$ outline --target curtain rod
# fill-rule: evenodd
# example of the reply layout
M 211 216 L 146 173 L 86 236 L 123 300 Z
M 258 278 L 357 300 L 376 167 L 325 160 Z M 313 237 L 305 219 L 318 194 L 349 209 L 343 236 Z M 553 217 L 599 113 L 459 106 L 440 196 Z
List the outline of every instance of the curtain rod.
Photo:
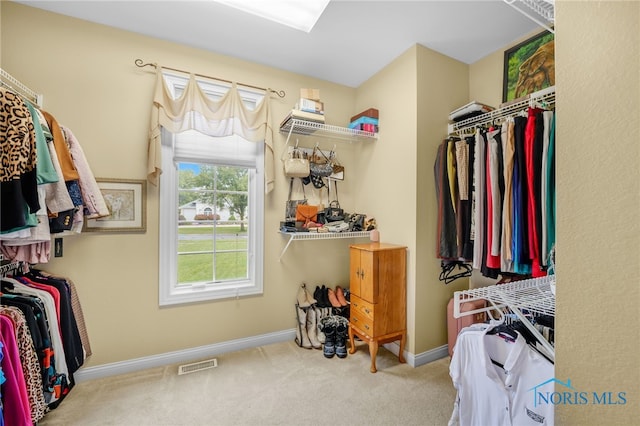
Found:
M 162 66 L 161 68 L 178 72 L 189 74 L 193 74 L 196 76 L 216 80 L 233 84 L 233 81 L 205 75 L 192 73 L 188 71 Z M 277 91 L 269 88 L 264 88 L 252 85 L 241 83 L 236 83 L 243 86 L 274 93 L 281 98 L 285 98 L 286 94 L 284 90 Z M 156 68 L 159 66 L 155 63 L 145 63 L 140 59 L 135 59 L 135 65 L 140 68 L 150 66 Z

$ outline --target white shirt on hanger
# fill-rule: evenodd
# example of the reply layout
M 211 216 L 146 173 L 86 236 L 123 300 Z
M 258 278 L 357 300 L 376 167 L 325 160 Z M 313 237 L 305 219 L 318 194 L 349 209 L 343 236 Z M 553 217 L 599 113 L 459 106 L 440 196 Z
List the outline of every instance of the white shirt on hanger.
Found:
M 490 424 L 494 426 L 503 425 L 554 425 L 554 404 L 536 403 L 536 392 L 554 392 L 553 382 L 540 386 L 554 377 L 554 365 L 528 345 L 520 334 L 514 342 L 509 342 L 499 336 L 486 334 L 495 326 L 484 324 L 475 324 L 463 329 L 458 336 L 450 366 L 450 372 L 457 395 L 449 426 L 458 425 L 464 426 L 471 425 L 485 426 Z M 494 365 L 491 360 L 499 362 L 504 368 Z

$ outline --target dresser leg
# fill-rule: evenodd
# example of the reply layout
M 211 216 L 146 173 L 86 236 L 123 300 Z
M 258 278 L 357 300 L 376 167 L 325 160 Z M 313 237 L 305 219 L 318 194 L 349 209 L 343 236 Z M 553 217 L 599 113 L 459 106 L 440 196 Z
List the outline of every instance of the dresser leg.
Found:
M 348 331 L 349 341 L 350 343 L 349 354 L 354 354 L 356 350 L 356 348 L 354 342 L 354 334 L 352 329 L 349 325 Z
M 372 340 L 369 342 L 369 346 L 371 361 L 370 373 L 375 373 L 377 372 L 376 365 L 376 360 L 378 349 L 378 343 L 376 340 Z
M 398 358 L 400 363 L 404 363 L 406 362 L 404 356 L 404 350 L 406 338 L 406 334 L 404 332 L 401 336 L 399 350 Z

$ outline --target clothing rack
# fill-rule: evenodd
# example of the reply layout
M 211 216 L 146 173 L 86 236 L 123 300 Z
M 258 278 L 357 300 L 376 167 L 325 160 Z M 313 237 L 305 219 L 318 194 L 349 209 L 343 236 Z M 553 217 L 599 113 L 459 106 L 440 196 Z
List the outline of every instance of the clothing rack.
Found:
M 555 105 L 555 85 L 530 94 L 525 97 L 506 103 L 502 107 L 480 115 L 457 122 L 448 124 L 448 135 L 460 135 L 464 134 L 469 130 L 481 126 L 489 124 L 495 124 L 496 120 L 511 116 L 523 111 L 530 107 L 540 106 L 546 108 Z
M 543 277 L 524 280 L 461 291 L 455 291 L 454 296 L 454 317 L 458 318 L 479 313 L 486 313 L 491 314 L 506 308 L 516 315 L 538 340 L 553 360 L 555 354 L 554 347 L 543 336 L 523 312 L 524 311 L 535 314 L 555 317 L 555 287 L 556 279 L 554 274 Z M 487 302 L 486 307 L 462 312 L 460 308 L 462 303 L 475 301 L 482 300 Z
M 34 104 L 41 108 L 42 108 L 43 104 L 43 96 L 37 93 L 22 83 L 6 71 L 0 67 L 0 84 L 10 90 Z
M 232 84 L 234 83 L 233 81 L 205 75 L 193 73 L 188 71 L 162 66 L 160 67 L 163 69 L 175 71 L 180 73 L 191 74 L 200 77 L 215 80 Z M 279 91 L 269 88 L 264 88 L 252 85 L 241 83 L 236 83 L 236 84 L 247 87 L 265 91 L 266 92 L 270 92 L 275 94 L 279 97 L 283 99 L 286 95 L 285 91 L 281 90 Z M 140 59 L 135 59 L 134 63 L 138 67 L 142 68 L 148 66 L 158 69 L 158 64 L 154 63 L 145 63 Z

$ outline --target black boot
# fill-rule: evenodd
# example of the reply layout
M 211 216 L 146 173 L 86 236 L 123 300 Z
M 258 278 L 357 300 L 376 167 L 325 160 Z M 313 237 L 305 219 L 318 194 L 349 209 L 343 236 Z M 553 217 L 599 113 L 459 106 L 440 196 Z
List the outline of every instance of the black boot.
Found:
M 348 321 L 343 316 L 337 316 L 336 319 L 336 332 L 335 337 L 336 341 L 335 346 L 335 351 L 336 355 L 340 358 L 346 358 L 347 354 L 346 343 L 348 335 Z
M 321 330 L 325 336 L 325 341 L 323 347 L 323 355 L 328 358 L 332 358 L 336 352 L 336 322 L 333 316 L 328 316 L 321 319 Z

